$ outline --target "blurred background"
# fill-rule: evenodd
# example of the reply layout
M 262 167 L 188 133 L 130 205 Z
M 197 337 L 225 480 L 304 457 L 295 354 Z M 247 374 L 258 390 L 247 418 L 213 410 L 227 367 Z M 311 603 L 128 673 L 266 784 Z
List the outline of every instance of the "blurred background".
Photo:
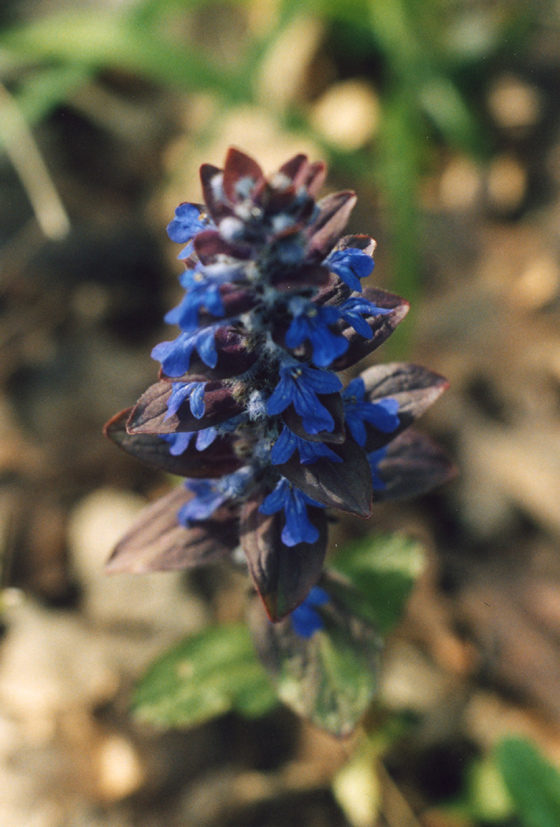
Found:
M 304 824 L 314 827 L 555 827 L 560 819 L 560 714 L 560 5 L 557 0 L 86 0 L 3 0 L 0 9 L 0 574 L 0 821 L 4 827 L 263 827 Z M 379 508 L 369 524 L 344 519 L 337 528 L 336 543 L 377 531 L 398 531 L 423 541 L 426 561 L 401 623 L 386 644 L 379 699 L 367 722 L 368 738 L 337 742 L 280 708 L 257 721 L 229 713 L 194 728 L 165 731 L 137 722 L 128 712 L 130 690 L 155 656 L 185 635 L 242 616 L 245 583 L 223 566 L 194 574 L 104 577 L 103 562 L 140 507 L 168 489 L 170 480 L 119 452 L 100 435 L 104 420 L 133 403 L 157 374 L 149 349 L 166 335 L 161 317 L 179 298 L 180 263 L 164 229 L 179 201 L 200 201 L 198 166 L 205 161 L 221 166 L 230 144 L 255 156 L 268 173 L 299 151 L 329 161 L 328 191 L 353 187 L 360 197 L 348 229 L 373 235 L 379 241 L 373 282 L 412 301 L 411 314 L 373 360 L 415 360 L 447 376 L 452 386 L 421 424 L 447 447 L 461 471 L 455 483 L 417 502 Z M 515 796 L 499 744 L 511 734 L 531 740 L 538 751 Z

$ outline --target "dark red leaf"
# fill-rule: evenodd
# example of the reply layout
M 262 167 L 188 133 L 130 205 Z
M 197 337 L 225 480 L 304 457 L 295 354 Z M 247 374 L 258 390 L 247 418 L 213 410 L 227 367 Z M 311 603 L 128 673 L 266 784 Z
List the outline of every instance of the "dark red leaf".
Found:
M 219 286 L 219 292 L 224 306 L 225 318 L 228 319 L 239 315 L 251 309 L 257 302 L 257 298 L 254 293 L 237 284 L 226 283 Z M 211 325 L 216 323 L 216 317 L 201 308 L 198 313 L 198 317 L 199 327 Z
M 264 178 L 263 173 L 260 167 L 254 159 L 233 147 L 228 150 L 226 158 L 224 170 L 223 187 L 225 195 L 234 203 L 238 201 L 239 197 L 236 189 L 236 185 L 241 179 L 248 178 L 253 180 L 253 186 L 259 184 Z
M 294 269 L 288 273 L 281 271 L 271 277 L 271 284 L 281 291 L 286 292 L 293 290 L 299 291 L 303 287 L 313 287 L 325 285 L 329 279 L 329 274 L 328 269 L 323 266 L 317 265 L 306 265 Z
M 205 451 L 197 451 L 195 436 L 186 450 L 179 456 L 170 455 L 170 444 L 156 434 L 129 434 L 125 428 L 132 409 L 127 409 L 113 417 L 106 425 L 104 431 L 107 437 L 129 454 L 168 473 L 191 478 L 218 478 L 236 470 L 244 463 L 235 455 L 230 440 L 218 437 Z
M 287 463 L 277 466 L 279 472 L 297 487 L 312 498 L 326 506 L 367 518 L 372 515 L 372 483 L 370 466 L 364 451 L 352 439 L 348 439 L 341 445 L 331 445 L 332 450 L 342 458 L 343 462 L 338 463 L 322 457 L 312 464 L 302 465 L 296 452 Z
M 303 154 L 297 154 L 282 165 L 279 169 L 279 173 L 284 175 L 297 186 L 301 184 L 301 179 L 303 179 L 309 167 L 309 164 L 307 156 Z
M 362 234 L 355 234 L 346 236 L 340 239 L 335 249 L 338 250 L 344 250 L 350 248 L 356 248 L 361 250 L 370 257 L 372 257 L 378 243 L 370 236 Z
M 231 390 L 219 381 L 207 383 L 204 399 L 205 405 L 205 415 L 200 419 L 196 419 L 191 413 L 188 399 L 182 404 L 177 413 L 166 418 L 168 401 L 171 394 L 171 382 L 161 381 L 149 387 L 133 409 L 126 426 L 129 433 L 162 434 L 201 430 L 208 427 L 217 425 L 241 413 L 244 409 L 243 405 L 234 398 Z M 190 377 L 191 382 L 197 377 Z
M 209 229 L 199 232 L 194 239 L 194 248 L 203 265 L 212 264 L 218 256 L 226 256 L 237 259 L 245 260 L 251 257 L 251 248 L 243 245 L 227 241 L 222 237 L 218 231 Z
M 343 191 L 330 195 L 318 202 L 319 216 L 307 230 L 306 233 L 309 239 L 306 251 L 306 259 L 311 262 L 322 261 L 331 251 L 338 241 L 345 227 L 351 212 L 357 200 L 356 194 L 351 191 Z
M 214 338 L 218 359 L 215 368 L 210 368 L 205 364 L 196 351 L 191 354 L 190 371 L 178 380 L 175 378 L 169 381 L 193 381 L 193 376 L 204 377 L 208 380 L 219 380 L 242 375 L 257 361 L 258 357 L 256 350 L 249 350 L 247 346 L 247 338 L 231 327 L 220 327 L 215 331 Z M 164 373 L 160 372 L 160 379 L 169 379 Z
M 373 403 L 385 398 L 395 399 L 399 403 L 398 416 L 400 424 L 396 430 L 388 434 L 382 433 L 366 423 L 368 436 L 365 448 L 367 452 L 381 448 L 413 423 L 450 385 L 445 378 L 438 374 L 420 366 L 408 363 L 389 363 L 372 366 L 360 375 L 365 385 L 367 398 Z
M 386 457 L 378 463 L 378 472 L 386 486 L 383 490 L 373 492 L 375 502 L 415 497 L 423 494 L 451 480 L 456 475 L 456 470 L 444 450 L 425 435 L 408 429 L 389 444 Z
M 305 172 L 305 174 L 301 183 L 307 190 L 310 196 L 314 198 L 317 196 L 325 180 L 327 171 L 325 163 L 321 161 L 310 164 Z M 298 186 L 300 182 L 299 179 L 294 181 L 294 185 Z
M 271 620 L 276 622 L 291 612 L 302 602 L 320 577 L 325 556 L 328 536 L 327 519 L 321 508 L 308 507 L 308 516 L 320 533 L 319 539 L 313 544 L 302 543 L 292 547 L 287 546 L 280 540 L 285 518 L 281 512 L 267 517 L 258 510 L 265 496 L 261 495 L 243 505 L 241 512 L 241 541 L 253 581 Z
M 106 566 L 107 573 L 141 573 L 185 569 L 216 562 L 229 554 L 238 544 L 238 517 L 226 507 L 215 512 L 212 518 L 188 530 L 177 522 L 177 511 L 194 495 L 183 486 L 179 487 L 142 510 L 130 529 L 114 550 Z
M 208 211 L 215 223 L 219 223 L 221 219 L 232 214 L 232 207 L 224 201 L 220 194 L 223 193 L 222 182 L 223 171 L 220 169 L 210 164 L 203 164 L 200 168 L 200 176 L 204 198 Z

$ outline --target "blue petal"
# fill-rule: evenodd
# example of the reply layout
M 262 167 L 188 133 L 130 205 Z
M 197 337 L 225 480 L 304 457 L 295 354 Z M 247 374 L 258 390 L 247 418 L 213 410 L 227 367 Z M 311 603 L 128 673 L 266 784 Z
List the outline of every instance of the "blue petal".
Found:
M 178 206 L 175 211 L 175 217 L 169 224 L 167 228 L 168 235 L 172 241 L 179 243 L 183 243 L 188 241 L 198 232 L 208 225 L 208 219 L 201 219 L 199 210 L 194 204 L 184 203 Z
M 324 627 L 323 621 L 318 612 L 313 608 L 304 602 L 292 612 L 291 617 L 292 627 L 295 633 L 305 639 L 310 639 L 314 633 L 320 630 Z
M 154 347 L 151 354 L 154 359 L 161 362 L 165 374 L 171 377 L 178 377 L 182 376 L 187 372 L 189 367 L 191 354 L 195 344 L 196 338 L 193 334 L 181 333 L 178 338 L 170 342 L 162 342 Z
M 193 388 L 190 397 L 190 405 L 192 414 L 195 418 L 200 419 L 203 417 L 205 409 L 204 397 L 205 387 L 205 383 L 201 382 L 197 383 L 191 383 L 197 386 Z
M 197 432 L 196 445 L 196 449 L 199 451 L 203 451 L 208 447 L 214 442 L 218 435 L 217 429 L 213 427 L 208 428 L 204 429 Z
M 171 394 L 167 404 L 167 411 L 165 420 L 177 412 L 186 399 L 189 399 L 191 411 L 195 417 L 200 419 L 204 412 L 204 403 L 203 399 L 204 393 L 205 383 L 201 382 L 192 382 L 188 383 L 173 383 Z
M 297 436 L 285 425 L 280 435 L 273 445 L 270 455 L 270 461 L 273 465 L 282 464 L 288 461 L 296 449 L 297 445 Z
M 345 422 L 349 429 L 352 437 L 359 446 L 363 447 L 367 438 L 367 432 L 362 418 L 356 411 L 350 411 L 346 409 L 345 412 Z
M 190 528 L 196 522 L 207 519 L 213 514 L 216 509 L 222 505 L 225 500 L 224 495 L 215 489 L 215 484 L 207 480 L 196 480 L 188 482 L 186 487 L 190 490 L 194 492 L 196 496 L 180 508 L 177 514 L 178 523 Z
M 187 448 L 194 434 L 191 432 L 181 432 L 183 433 L 164 434 L 160 437 L 170 444 L 169 453 L 174 456 L 180 456 Z M 169 411 L 167 415 L 169 417 Z
M 386 488 L 386 484 L 380 475 L 378 465 L 386 456 L 388 448 L 386 446 L 378 450 L 367 454 L 368 461 L 370 465 L 372 476 L 373 490 L 382 490 Z
M 201 358 L 208 367 L 213 368 L 217 365 L 218 356 L 215 344 L 213 328 L 206 328 L 198 333 L 196 341 L 196 348 Z
M 387 397 L 373 403 L 362 403 L 364 407 L 362 416 L 368 422 L 384 433 L 391 433 L 399 427 L 400 421 L 397 413 L 399 409 L 399 404 L 397 400 L 389 397 Z
M 347 401 L 353 403 L 363 400 L 365 395 L 365 383 L 361 377 L 355 377 L 346 387 L 342 393 L 342 397 L 345 402 Z
M 330 254 L 325 262 L 331 271 L 335 273 L 353 290 L 360 293 L 362 289 L 359 279 L 369 276 L 373 270 L 374 266 L 374 262 L 368 255 L 358 248 L 346 248 L 348 249 L 336 251 Z
M 293 399 L 295 388 L 294 384 L 290 377 L 285 375 L 281 377 L 280 381 L 272 394 L 267 401 L 266 408 L 268 415 L 273 416 L 282 413 L 289 405 Z

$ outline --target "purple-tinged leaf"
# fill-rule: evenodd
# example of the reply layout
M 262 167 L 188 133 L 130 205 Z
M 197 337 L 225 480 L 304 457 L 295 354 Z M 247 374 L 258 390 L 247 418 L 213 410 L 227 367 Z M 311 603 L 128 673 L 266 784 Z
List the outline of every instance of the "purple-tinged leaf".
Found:
M 326 166 L 324 162 L 320 161 L 318 162 L 314 162 L 309 165 L 302 179 L 301 184 L 306 188 L 309 195 L 314 198 L 318 195 L 322 187 L 326 177 Z M 300 182 L 298 178 L 297 180 L 294 180 L 294 185 L 298 186 Z
M 449 459 L 445 451 L 424 434 L 408 429 L 388 445 L 386 456 L 377 464 L 377 473 L 386 486 L 381 490 L 375 490 L 373 494 L 375 502 L 408 498 L 419 496 L 451 480 L 456 474 L 456 468 Z
M 352 294 L 351 288 L 337 275 L 333 273 L 329 273 L 327 281 L 319 290 L 313 300 L 317 305 L 324 306 L 332 306 L 337 307 L 343 304 Z
M 344 410 L 341 396 L 339 392 L 329 394 L 318 394 L 317 397 L 321 404 L 325 407 L 332 417 L 335 423 L 332 431 L 321 431 L 315 434 L 309 434 L 303 426 L 303 417 L 296 412 L 292 404 L 282 413 L 282 418 L 285 424 L 298 436 L 308 441 L 317 442 L 325 442 L 339 444 L 343 443 L 346 438 L 344 426 Z
M 215 166 L 205 163 L 200 168 L 200 176 L 204 200 L 209 213 L 216 224 L 218 224 L 222 218 L 232 215 L 233 211 L 231 205 L 224 200 L 223 183 L 223 171 Z
M 400 423 L 398 428 L 389 433 L 383 433 L 366 423 L 367 439 L 364 448 L 367 453 L 381 448 L 407 428 L 426 411 L 449 386 L 448 382 L 443 376 L 418 365 L 407 363 L 389 363 L 376 365 L 361 373 L 361 377 L 364 382 L 366 393 L 364 398 L 375 403 L 387 397 L 396 400 L 399 406 L 397 414 Z
M 331 370 L 342 371 L 364 358 L 380 346 L 393 332 L 406 315 L 410 307 L 408 302 L 394 294 L 375 288 L 366 288 L 362 295 L 371 303 L 383 309 L 390 309 L 389 313 L 363 317 L 372 332 L 372 336 L 369 340 L 363 337 L 344 321 L 339 322 L 337 326 L 339 332 L 349 341 L 349 347 L 346 353 L 332 363 Z
M 372 479 L 370 466 L 364 451 L 349 438 L 341 445 L 332 445 L 333 450 L 344 462 L 333 462 L 327 458 L 320 458 L 312 465 L 302 465 L 295 454 L 287 463 L 277 466 L 278 471 L 297 487 L 310 497 L 323 505 L 367 518 L 372 515 Z
M 328 269 L 320 265 L 304 265 L 300 267 L 295 267 L 289 272 L 281 270 L 276 274 L 272 274 L 271 283 L 277 290 L 287 293 L 291 291 L 300 291 L 302 287 L 320 287 L 328 282 L 329 278 L 329 274 Z
M 259 165 L 251 157 L 233 147 L 228 150 L 225 162 L 223 184 L 223 189 L 226 196 L 230 201 L 235 203 L 244 198 L 237 187 L 245 185 L 245 179 L 251 183 L 246 195 L 259 184 L 264 180 L 263 172 Z
M 335 247 L 335 250 L 344 250 L 350 248 L 357 248 L 372 258 L 378 243 L 370 236 L 363 234 L 356 234 L 354 235 L 343 236 Z
M 258 300 L 252 292 L 234 284 L 226 283 L 219 286 L 219 292 L 224 310 L 224 317 L 227 319 L 234 317 L 246 312 L 254 307 Z M 216 323 L 216 317 L 201 308 L 198 313 L 198 326 L 202 327 L 214 324 Z
M 165 434 L 200 430 L 220 424 L 241 413 L 244 409 L 243 405 L 235 399 L 230 389 L 218 381 L 207 383 L 204 395 L 205 414 L 199 419 L 195 418 L 190 409 L 188 400 L 180 406 L 177 412 L 167 417 L 168 411 L 167 404 L 171 394 L 172 382 L 160 381 L 149 388 L 142 396 L 133 409 L 126 426 L 129 433 Z
M 106 436 L 127 453 L 165 472 L 191 478 L 219 478 L 240 468 L 243 463 L 235 454 L 229 440 L 218 437 L 203 451 L 197 450 L 194 437 L 184 452 L 179 455 L 170 454 L 171 445 L 157 434 L 129 434 L 125 428 L 132 409 L 128 408 L 115 416 L 105 426 L 104 431 Z
M 317 218 L 306 231 L 309 240 L 306 250 L 306 259 L 310 262 L 322 261 L 331 251 L 338 241 L 346 225 L 352 210 L 357 200 L 356 194 L 351 191 L 342 191 L 328 196 L 317 203 L 320 212 Z
M 319 532 L 319 539 L 313 543 L 302 543 L 288 547 L 280 539 L 285 517 L 282 512 L 267 516 L 258 512 L 264 498 L 261 494 L 242 506 L 240 530 L 242 544 L 254 584 L 265 606 L 268 616 L 275 622 L 286 616 L 302 602 L 320 577 L 326 552 L 328 533 L 326 516 L 321 508 L 308 507 L 308 517 Z
M 111 574 L 124 573 L 144 574 L 148 572 L 178 570 L 205 565 L 216 562 L 231 553 L 238 544 L 238 516 L 226 507 L 215 512 L 212 518 L 188 530 L 177 522 L 177 511 L 194 495 L 183 486 L 179 486 L 141 511 L 130 529 L 114 550 L 106 565 L 106 571 Z
M 218 230 L 213 230 L 209 229 L 198 233 L 195 237 L 194 242 L 194 248 L 202 264 L 207 265 L 212 264 L 218 256 L 226 256 L 237 259 L 245 260 L 251 257 L 251 248 L 246 245 L 238 244 L 225 240 L 220 234 Z
M 297 186 L 301 184 L 309 166 L 308 157 L 304 154 L 297 154 L 282 165 L 279 169 L 279 173 L 284 175 Z
M 274 625 L 267 621 L 258 605 L 253 605 L 250 617 L 250 624 L 257 651 L 274 682 L 280 699 L 295 712 L 336 737 L 345 737 L 351 734 L 367 710 L 377 690 L 381 641 L 374 628 L 368 620 L 356 614 L 355 607 L 364 601 L 361 595 L 348 582 L 326 576 L 320 580 L 320 592 L 329 598 L 316 607 L 320 627 L 308 637 L 297 633 L 297 625 L 291 616 Z
M 220 380 L 244 374 L 258 359 L 258 353 L 254 350 L 248 350 L 246 337 L 230 327 L 219 327 L 214 334 L 214 341 L 218 358 L 215 368 L 209 368 L 203 361 L 196 351 L 191 357 L 189 372 L 179 379 L 173 378 L 173 381 L 192 381 L 191 374 L 199 377 L 203 376 L 208 380 Z M 161 372 L 160 379 L 166 379 L 165 373 Z

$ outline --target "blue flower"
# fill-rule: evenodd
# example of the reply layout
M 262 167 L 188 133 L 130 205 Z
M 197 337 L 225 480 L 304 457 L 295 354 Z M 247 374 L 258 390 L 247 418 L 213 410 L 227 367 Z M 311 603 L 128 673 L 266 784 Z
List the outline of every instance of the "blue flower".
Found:
M 299 449 L 300 461 L 303 464 L 311 464 L 317 461 L 320 457 L 325 457 L 335 462 L 342 462 L 341 458 L 325 444 L 321 442 L 314 442 L 308 441 L 299 437 L 295 434 L 285 425 L 280 435 L 273 445 L 270 454 L 270 462 L 274 465 L 282 464 L 288 461 L 296 449 Z
M 196 205 L 188 203 L 182 203 L 175 209 L 175 218 L 168 224 L 167 231 L 171 240 L 178 243 L 182 243 L 189 242 L 177 257 L 180 259 L 186 259 L 193 251 L 193 246 L 191 240 L 196 234 L 210 225 L 211 223 L 207 217 L 202 215 L 200 210 Z
M 271 493 L 266 497 L 259 509 L 262 514 L 269 515 L 284 510 L 285 516 L 285 524 L 280 537 L 286 546 L 294 546 L 300 543 L 315 543 L 319 537 L 319 531 L 311 522 L 307 514 L 307 505 L 319 507 L 323 506 L 292 485 L 287 479 L 282 478 Z
M 374 263 L 370 256 L 359 249 L 350 247 L 343 250 L 339 250 L 331 253 L 325 261 L 325 265 L 333 272 L 341 278 L 353 291 L 361 292 L 362 288 L 359 280 L 370 275 L 374 267 Z
M 254 483 L 254 469 L 246 466 L 218 480 L 190 480 L 185 484 L 186 488 L 194 493 L 195 497 L 181 507 L 178 513 L 178 519 L 181 524 L 191 528 L 194 523 L 208 519 L 225 502 L 233 502 L 242 500 Z
M 384 398 L 376 402 L 369 402 L 365 397 L 365 385 L 362 378 L 358 377 L 350 382 L 342 394 L 344 405 L 345 421 L 354 440 L 361 446 L 365 444 L 367 436 L 365 424 L 367 422 L 383 433 L 391 433 L 399 427 L 400 421 L 398 416 L 399 404 L 397 400 L 389 397 Z
M 296 303 L 296 314 L 289 326 L 285 339 L 287 347 L 296 348 L 307 340 L 312 344 L 312 361 L 318 367 L 326 367 L 348 350 L 349 344 L 345 338 L 332 332 L 329 326 L 337 322 L 341 316 L 335 307 L 318 307 L 311 302 Z
M 195 348 L 204 363 L 211 368 L 216 367 L 218 356 L 214 339 L 214 327 L 208 327 L 200 330 L 181 333 L 175 340 L 161 343 L 154 347 L 151 354 L 154 359 L 161 362 L 164 373 L 168 376 L 173 378 L 182 376 L 189 371 L 191 354 Z
M 200 269 L 193 270 L 186 270 L 180 280 L 182 285 L 187 291 L 180 304 L 165 315 L 164 320 L 169 324 L 179 325 L 183 331 L 189 332 L 198 326 L 198 312 L 201 307 L 205 307 L 208 312 L 217 317 L 222 317 L 226 314 L 220 292 L 220 284 L 205 277 Z
M 169 453 L 173 456 L 180 456 L 186 451 L 193 437 L 196 437 L 196 451 L 203 451 L 212 444 L 218 435 L 217 429 L 212 427 L 195 432 L 184 432 L 169 434 L 164 434 L 160 437 L 170 444 Z
M 177 514 L 178 522 L 188 528 L 192 527 L 196 523 L 208 519 L 214 512 L 218 508 L 223 504 L 226 499 L 225 495 L 218 489 L 217 484 L 209 480 L 204 479 L 202 480 L 192 480 L 187 483 L 185 487 L 194 493 L 195 497 L 183 505 L 179 510 Z
M 167 404 L 167 412 L 165 418 L 166 419 L 175 414 L 186 399 L 189 399 L 190 407 L 192 413 L 195 418 L 201 419 L 205 412 L 204 396 L 205 382 L 194 382 L 184 383 L 178 382 L 172 384 L 172 388 L 171 395 Z
M 319 612 L 315 608 L 328 604 L 331 600 L 327 592 L 320 587 L 314 586 L 311 590 L 304 602 L 292 612 L 291 616 L 292 628 L 299 636 L 309 640 L 314 633 L 324 628 L 324 622 Z
M 342 384 L 336 375 L 327 371 L 313 369 L 309 365 L 301 363 L 292 363 L 282 366 L 279 371 L 280 380 L 274 391 L 267 401 L 267 413 L 272 416 L 282 413 L 289 405 L 293 404 L 296 412 L 301 416 L 304 429 L 310 434 L 317 434 L 324 430 L 331 432 L 335 425 L 333 418 L 327 409 L 320 402 L 316 394 L 327 394 L 337 392 L 342 388 Z
M 367 454 L 367 458 L 371 468 L 372 476 L 373 490 L 376 491 L 384 490 L 386 488 L 386 484 L 380 475 L 378 465 L 385 457 L 387 453 L 387 447 L 382 448 Z
M 390 313 L 391 309 L 378 307 L 364 297 L 351 297 L 338 308 L 341 316 L 357 333 L 365 338 L 370 339 L 373 337 L 373 333 L 369 325 L 363 317 L 365 315 L 371 316 L 384 315 Z

